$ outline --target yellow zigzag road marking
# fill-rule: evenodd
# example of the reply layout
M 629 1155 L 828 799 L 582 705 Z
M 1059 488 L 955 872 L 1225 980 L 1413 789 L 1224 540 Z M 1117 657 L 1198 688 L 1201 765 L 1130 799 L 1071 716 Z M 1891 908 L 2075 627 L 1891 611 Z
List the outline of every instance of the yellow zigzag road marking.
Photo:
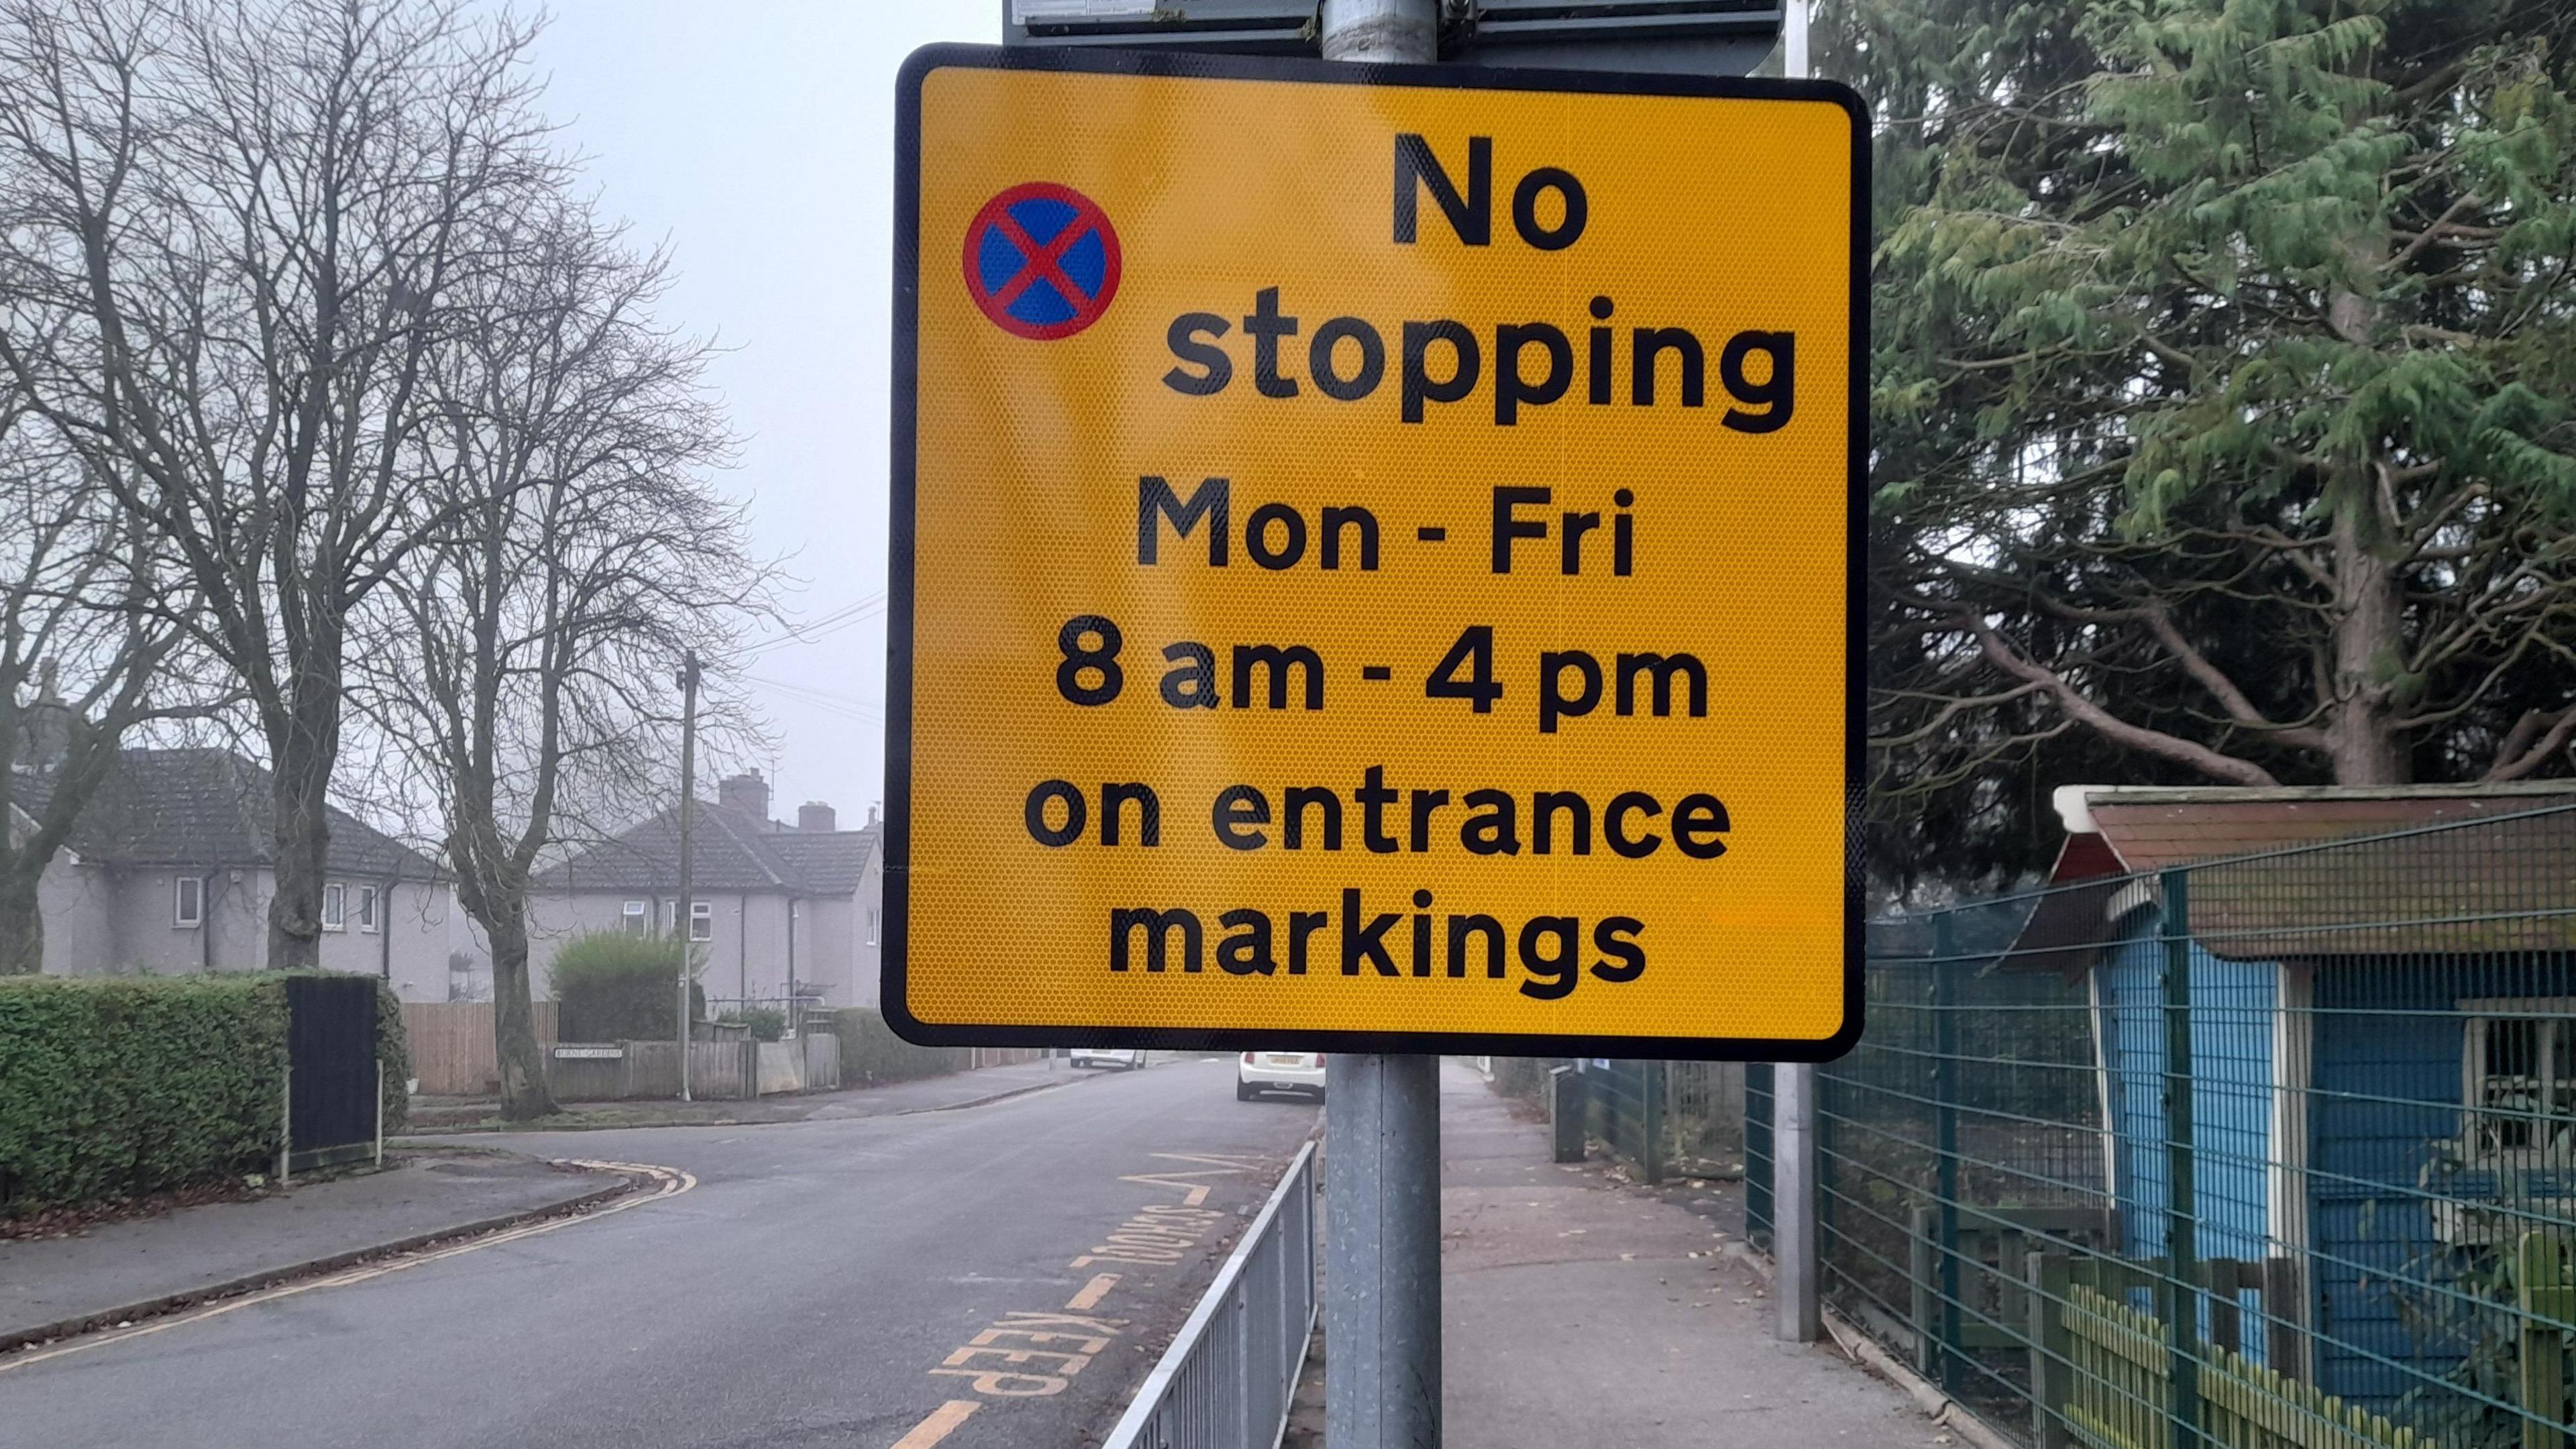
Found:
M 641 1175 L 659 1184 L 653 1190 L 618 1198 L 587 1211 L 503 1229 L 444 1247 L 420 1250 L 318 1277 L 268 1288 L 200 1308 L 153 1319 L 124 1330 L 84 1336 L 50 1348 L 0 1358 L 0 1373 L 81 1351 L 119 1343 L 210 1319 L 255 1305 L 324 1288 L 350 1285 L 459 1255 L 547 1233 L 687 1192 L 697 1185 L 695 1176 L 684 1171 L 657 1165 L 564 1158 L 564 1165 Z
M 1157 1174 L 1124 1175 L 1118 1180 L 1185 1191 L 1184 1206 L 1202 1206 L 1210 1191 L 1210 1186 L 1195 1180 L 1201 1177 L 1238 1174 L 1255 1171 L 1266 1166 L 1266 1158 L 1248 1156 L 1155 1152 L 1147 1155 L 1154 1158 L 1185 1163 L 1204 1164 L 1191 1170 Z

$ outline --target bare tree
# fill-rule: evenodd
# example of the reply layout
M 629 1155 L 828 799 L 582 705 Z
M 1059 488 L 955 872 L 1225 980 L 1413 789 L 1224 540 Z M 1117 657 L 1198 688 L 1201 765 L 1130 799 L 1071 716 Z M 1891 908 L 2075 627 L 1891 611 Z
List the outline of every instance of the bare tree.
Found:
M 487 319 L 462 298 L 514 257 L 492 249 L 498 218 L 538 209 L 566 178 L 531 102 L 525 24 L 446 0 L 15 0 L 0 8 L 0 144 L 13 224 L 0 243 L 9 284 L 0 369 L 153 535 L 172 569 L 195 583 L 203 606 L 177 619 L 234 676 L 269 757 L 276 864 L 267 960 L 278 969 L 316 965 L 328 834 L 325 800 L 341 748 L 349 622 L 449 520 L 424 498 L 422 428 L 433 420 L 426 385 L 438 352 Z
M 16 400 L 0 393 L 0 975 L 35 973 L 43 967 L 44 935 L 37 891 L 44 872 L 64 847 L 83 809 L 112 769 L 121 737 L 146 720 L 207 701 L 177 698 L 164 667 L 182 636 L 160 594 L 164 583 L 133 517 Z
M 664 256 L 636 257 L 579 206 L 512 220 L 489 244 L 523 260 L 477 290 L 485 322 L 428 369 L 439 425 L 419 439 L 443 526 L 390 584 L 383 601 L 404 626 L 401 646 L 384 650 L 357 676 L 367 709 L 440 805 L 444 845 L 462 904 L 490 942 L 504 1115 L 521 1121 L 553 1109 L 533 1028 L 528 899 L 532 877 L 559 843 L 593 833 L 662 771 L 673 716 L 672 666 L 686 648 L 722 655 L 768 591 L 766 573 L 746 557 L 739 514 L 703 481 L 731 447 L 719 409 L 700 383 L 704 346 L 658 329 L 651 315 L 668 279 Z

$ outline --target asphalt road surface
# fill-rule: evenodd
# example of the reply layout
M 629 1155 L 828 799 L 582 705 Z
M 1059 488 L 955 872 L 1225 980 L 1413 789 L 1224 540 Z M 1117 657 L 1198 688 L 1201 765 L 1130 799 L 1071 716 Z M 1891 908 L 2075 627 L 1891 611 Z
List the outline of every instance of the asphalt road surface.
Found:
M 694 1187 L 625 1210 L 337 1286 L 321 1286 L 0 1372 L 0 1444 L 38 1446 L 507 1446 L 836 1446 L 971 1449 L 1098 1444 L 1285 1163 L 1319 1120 L 1315 1106 L 1284 1099 L 1236 1103 L 1229 1063 L 1215 1060 L 1095 1077 L 979 1108 L 872 1120 L 554 1134 L 496 1141 L 538 1154 L 654 1164 L 694 1175 Z

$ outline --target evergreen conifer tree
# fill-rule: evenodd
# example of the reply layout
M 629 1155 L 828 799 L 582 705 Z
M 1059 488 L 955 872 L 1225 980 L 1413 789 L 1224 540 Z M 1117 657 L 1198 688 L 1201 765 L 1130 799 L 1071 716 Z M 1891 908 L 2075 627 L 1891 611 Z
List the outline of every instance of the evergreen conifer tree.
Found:
M 1878 120 L 1873 420 L 1873 705 L 1883 853 L 1900 871 L 1932 850 L 2005 868 L 2034 863 L 2049 784 L 2135 781 L 2384 784 L 2569 774 L 2576 722 L 2576 7 L 2545 0 L 1841 0 L 1821 17 L 1826 71 L 1861 86 Z

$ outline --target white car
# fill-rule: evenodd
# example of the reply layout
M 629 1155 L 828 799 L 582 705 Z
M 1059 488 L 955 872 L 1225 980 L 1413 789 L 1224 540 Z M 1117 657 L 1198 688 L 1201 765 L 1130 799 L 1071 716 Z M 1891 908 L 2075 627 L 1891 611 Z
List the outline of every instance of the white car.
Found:
M 1241 1053 L 1237 1067 L 1237 1096 L 1239 1101 L 1252 1100 L 1264 1091 L 1309 1093 L 1320 1100 L 1324 1096 L 1326 1076 L 1324 1053 L 1262 1051 Z
M 1070 1065 L 1076 1068 L 1093 1067 L 1133 1070 L 1140 1069 L 1145 1065 L 1145 1052 L 1141 1049 L 1103 1048 L 1073 1048 L 1069 1056 Z

